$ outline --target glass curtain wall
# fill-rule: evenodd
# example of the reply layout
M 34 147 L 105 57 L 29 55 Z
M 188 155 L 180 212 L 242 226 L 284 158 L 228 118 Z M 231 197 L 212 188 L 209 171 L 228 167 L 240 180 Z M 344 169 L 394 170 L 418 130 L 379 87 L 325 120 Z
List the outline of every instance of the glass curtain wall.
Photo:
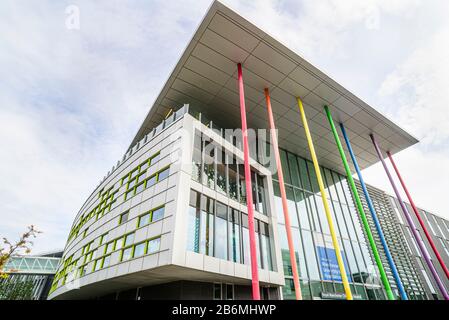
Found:
M 208 137 L 196 130 L 194 138 L 194 143 L 192 173 L 192 179 L 227 196 L 232 199 L 246 205 L 246 192 L 245 183 L 244 166 L 242 162 L 234 156 L 225 152 L 219 145 L 215 143 Z M 254 210 L 267 216 L 265 181 L 261 175 L 252 170 L 251 171 L 253 194 Z
M 336 254 L 332 244 L 330 232 L 316 178 L 315 171 L 311 162 L 281 149 L 281 160 L 284 172 L 287 200 L 291 222 L 297 261 L 299 267 L 301 290 L 305 299 L 314 299 L 334 297 L 344 297 L 344 291 L 336 259 Z M 365 238 L 346 178 L 339 174 L 325 168 L 321 168 L 330 207 L 352 291 L 356 299 L 383 299 L 384 295 Z M 278 219 L 280 240 L 286 284 L 283 289 L 284 299 L 295 299 L 293 281 L 280 194 L 277 175 L 273 175 L 275 208 Z
M 239 263 L 250 265 L 249 235 L 247 223 L 248 219 L 247 215 L 238 210 L 206 196 L 191 189 L 190 196 L 189 209 L 187 214 L 188 218 L 187 235 L 187 242 L 186 246 L 187 250 Z M 255 218 L 258 261 L 260 268 L 273 271 L 274 270 L 269 225 Z

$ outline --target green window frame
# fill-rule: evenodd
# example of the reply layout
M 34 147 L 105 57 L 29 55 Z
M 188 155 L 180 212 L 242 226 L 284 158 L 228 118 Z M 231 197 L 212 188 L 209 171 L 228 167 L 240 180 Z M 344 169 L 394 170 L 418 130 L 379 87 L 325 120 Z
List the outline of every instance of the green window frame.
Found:
M 150 157 L 149 162 L 149 166 L 151 166 L 158 162 L 160 159 L 160 151 L 154 154 L 154 155 Z
M 165 204 L 160 206 L 152 210 L 151 215 L 151 222 L 155 222 L 163 219 L 165 215 Z M 156 217 L 155 219 L 155 215 L 156 213 Z
M 127 261 L 131 259 L 132 259 L 134 248 L 133 246 L 128 246 L 130 247 L 126 247 L 121 250 L 120 261 Z
M 132 258 L 137 258 L 146 255 L 148 246 L 148 241 L 144 241 L 134 245 Z M 140 250 L 140 248 L 144 248 L 142 249 L 142 253 L 140 255 L 136 255 L 137 250 Z
M 131 233 L 127 233 L 129 234 L 124 235 L 123 240 L 123 246 L 126 247 L 132 245 L 132 243 L 134 240 L 135 233 L 133 232 Z
M 152 238 L 148 240 L 147 249 L 147 254 L 152 254 L 160 251 L 160 248 L 161 236 L 157 236 L 157 237 Z M 154 246 L 153 249 L 152 249 L 152 245 Z M 153 250 L 154 251 L 149 251 L 152 250 Z M 156 247 L 157 245 L 157 249 Z
M 115 239 L 114 244 L 113 250 L 117 250 L 123 248 L 124 239 L 123 235 L 122 237 Z
M 159 182 L 166 179 L 170 174 L 170 166 L 168 166 L 158 171 L 157 176 L 157 182 Z M 162 178 L 161 179 L 161 174 L 163 174 Z M 166 172 L 166 176 L 165 174 Z
M 102 258 L 102 263 L 101 268 L 104 268 L 109 266 L 110 264 L 110 259 L 111 255 L 107 255 Z M 106 266 L 105 264 L 106 261 Z
M 139 216 L 137 224 L 137 228 L 139 228 L 149 224 L 151 221 L 151 211 L 149 211 Z
M 121 214 L 120 213 L 119 221 L 119 225 L 120 225 L 128 221 L 129 215 L 129 210 L 126 211 Z M 126 220 L 125 218 L 126 216 Z
M 104 254 L 106 254 L 110 253 L 114 251 L 114 247 L 115 241 L 112 241 L 108 242 L 105 246 L 104 250 Z
M 103 242 L 107 236 L 108 234 L 108 232 L 104 233 L 104 234 L 100 236 L 100 240 L 99 244 L 100 246 L 104 243 Z

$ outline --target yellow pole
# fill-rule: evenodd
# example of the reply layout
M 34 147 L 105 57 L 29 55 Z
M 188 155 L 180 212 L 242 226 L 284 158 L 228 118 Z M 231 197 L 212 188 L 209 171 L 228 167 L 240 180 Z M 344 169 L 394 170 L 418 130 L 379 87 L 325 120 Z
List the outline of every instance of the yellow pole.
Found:
M 306 136 L 311 156 L 316 174 L 319 187 L 323 204 L 325 210 L 326 216 L 328 222 L 333 244 L 336 254 L 338 264 L 340 271 L 343 284 L 347 300 L 353 300 L 353 297 L 350 288 L 345 268 L 338 241 L 334 227 L 333 220 L 331 215 L 326 193 L 325 192 L 324 186 L 318 161 L 316 155 L 312 139 L 301 99 L 297 96 L 297 101 L 305 131 Z

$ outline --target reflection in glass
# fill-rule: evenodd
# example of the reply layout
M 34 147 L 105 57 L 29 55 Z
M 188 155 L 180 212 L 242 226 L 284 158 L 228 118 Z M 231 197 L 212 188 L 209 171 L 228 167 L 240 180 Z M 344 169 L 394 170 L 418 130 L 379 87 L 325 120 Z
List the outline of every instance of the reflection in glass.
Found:
M 217 202 L 216 205 L 216 213 L 215 228 L 216 232 L 215 233 L 215 254 L 214 256 L 218 258 L 227 260 L 227 208 L 224 204 Z
M 226 174 L 225 154 L 223 151 L 222 154 L 221 161 L 217 161 L 217 191 L 223 194 L 227 194 L 227 183 L 226 179 L 227 173 Z
M 192 178 L 196 181 L 200 182 L 201 174 L 202 152 L 202 145 L 201 134 L 199 131 L 195 131 L 194 142 L 193 154 L 192 163 Z

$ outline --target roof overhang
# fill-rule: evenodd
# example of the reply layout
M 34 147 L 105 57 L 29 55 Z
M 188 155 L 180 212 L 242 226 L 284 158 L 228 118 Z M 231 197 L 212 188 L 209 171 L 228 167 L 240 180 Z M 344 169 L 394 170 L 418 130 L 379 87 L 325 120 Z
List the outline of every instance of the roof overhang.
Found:
M 248 124 L 248 128 L 267 128 L 268 124 L 264 93 L 264 88 L 269 87 L 276 124 L 279 131 L 279 146 L 306 158 L 310 158 L 309 152 L 295 97 L 300 96 L 303 102 L 320 164 L 340 172 L 345 172 L 323 108 L 326 103 L 330 107 L 335 121 L 344 123 L 361 169 L 371 166 L 378 160 L 369 137 L 370 132 L 375 135 L 382 149 L 393 154 L 418 142 L 415 138 L 281 43 L 218 1 L 214 1 L 151 108 L 133 141 L 132 146 L 162 121 L 169 110 L 187 103 L 199 110 L 210 118 L 219 120 L 218 125 L 225 128 L 235 128 L 240 126 L 239 99 L 237 81 L 237 64 L 242 62 Z

